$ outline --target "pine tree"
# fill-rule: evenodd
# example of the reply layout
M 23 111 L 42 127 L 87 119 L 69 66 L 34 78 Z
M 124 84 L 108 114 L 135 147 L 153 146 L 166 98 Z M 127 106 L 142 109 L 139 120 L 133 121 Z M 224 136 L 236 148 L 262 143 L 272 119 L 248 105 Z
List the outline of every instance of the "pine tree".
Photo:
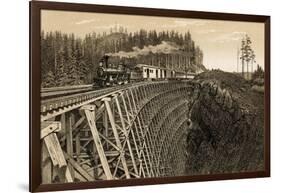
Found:
M 249 36 L 247 35 L 242 39 L 241 46 L 241 55 L 240 59 L 242 60 L 242 76 L 245 77 L 244 72 L 245 63 L 246 61 L 247 73 L 247 79 L 249 79 L 249 62 L 254 60 L 255 56 L 254 57 L 254 52 L 251 46 L 252 42 Z
M 56 86 L 55 81 L 55 77 L 53 72 L 51 71 L 50 71 L 46 73 L 43 78 L 42 87 L 45 88 Z
M 57 64 L 56 73 L 55 82 L 56 80 L 56 86 L 62 86 L 66 85 L 67 81 L 67 75 L 65 66 L 64 53 L 62 49 L 60 49 L 57 55 L 58 60 Z
M 253 75 L 253 79 L 262 78 L 264 78 L 264 70 L 260 67 L 262 66 L 257 65 L 257 69 L 254 71 Z

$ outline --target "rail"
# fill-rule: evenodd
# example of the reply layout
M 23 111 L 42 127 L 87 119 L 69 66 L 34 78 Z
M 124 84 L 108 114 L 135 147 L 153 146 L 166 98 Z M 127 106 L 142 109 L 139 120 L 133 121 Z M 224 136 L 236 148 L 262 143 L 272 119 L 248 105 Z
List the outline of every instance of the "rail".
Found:
M 93 89 L 93 85 L 89 84 L 87 85 L 83 85 L 67 86 L 59 87 L 45 88 L 41 88 L 41 98 L 52 98 L 58 96 L 66 95 L 71 94 L 84 92 L 89 91 Z

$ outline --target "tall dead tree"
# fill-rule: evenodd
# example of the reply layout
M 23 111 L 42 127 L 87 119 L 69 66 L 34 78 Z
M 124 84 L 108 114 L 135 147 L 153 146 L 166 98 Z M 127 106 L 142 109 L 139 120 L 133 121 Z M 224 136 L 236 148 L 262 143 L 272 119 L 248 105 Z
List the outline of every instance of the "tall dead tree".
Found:
M 246 78 L 249 79 L 249 62 L 254 60 L 255 56 L 254 55 L 253 56 L 254 52 L 251 46 L 252 42 L 249 36 L 247 35 L 242 39 L 241 46 L 241 56 L 240 58 L 242 62 L 242 76 L 245 77 L 244 71 L 245 63 L 246 63 L 247 70 L 247 74 Z
M 256 62 L 255 57 L 256 59 L 256 56 L 254 52 L 254 50 L 252 50 L 251 55 L 251 72 L 253 73 L 254 72 L 253 67 L 254 63 Z

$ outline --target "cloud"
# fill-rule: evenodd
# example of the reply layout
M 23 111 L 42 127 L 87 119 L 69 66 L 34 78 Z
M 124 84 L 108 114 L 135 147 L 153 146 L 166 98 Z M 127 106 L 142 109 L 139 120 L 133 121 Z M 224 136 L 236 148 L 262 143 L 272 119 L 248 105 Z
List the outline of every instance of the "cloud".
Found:
M 231 33 L 234 33 L 232 34 L 242 35 L 246 35 L 246 32 L 239 31 L 235 31 Z
M 246 32 L 238 31 L 234 31 L 236 32 L 226 33 L 228 34 L 223 34 L 217 37 L 212 39 L 213 42 L 220 43 L 225 43 L 230 42 L 237 41 L 241 40 L 244 35 L 246 35 Z
M 104 30 L 114 29 L 113 30 L 116 28 L 118 31 L 120 27 L 128 29 L 129 28 L 133 27 L 133 25 L 131 25 L 129 26 L 117 23 L 118 24 L 103 25 L 95 25 L 94 27 L 95 29 Z
M 117 25 L 111 24 L 113 25 L 106 25 L 94 26 L 95 29 L 108 29 L 113 28 Z
M 96 19 L 88 19 L 86 20 L 82 20 L 75 23 L 77 25 L 81 25 L 90 23 L 95 22 L 100 20 Z
M 175 20 L 174 23 L 179 26 L 183 26 L 182 27 L 193 25 L 191 26 L 202 26 L 206 24 L 207 23 L 206 21 L 196 20 L 198 21 L 194 20 L 190 21 L 186 20 Z
M 212 29 L 203 29 L 205 30 L 195 31 L 195 32 L 199 34 L 207 34 L 214 33 L 218 32 L 218 30 Z
M 174 20 L 173 23 L 169 24 L 165 24 L 158 26 L 161 28 L 175 28 L 184 27 L 199 26 L 204 26 L 207 22 L 208 21 L 204 21 L 198 20 L 199 21 L 194 20 L 188 21 L 190 20 Z

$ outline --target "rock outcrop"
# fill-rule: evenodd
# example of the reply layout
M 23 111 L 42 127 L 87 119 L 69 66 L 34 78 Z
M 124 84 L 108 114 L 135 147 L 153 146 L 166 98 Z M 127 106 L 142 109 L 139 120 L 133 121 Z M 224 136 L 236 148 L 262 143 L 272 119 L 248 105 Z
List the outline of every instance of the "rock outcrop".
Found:
M 194 86 L 193 96 L 190 105 L 190 112 L 189 110 L 190 124 L 186 141 L 186 175 L 227 173 L 262 170 L 264 165 L 263 158 L 264 102 L 263 94 L 252 91 L 251 86 L 242 78 L 236 75 L 219 71 L 211 71 L 200 74 L 193 82 Z

